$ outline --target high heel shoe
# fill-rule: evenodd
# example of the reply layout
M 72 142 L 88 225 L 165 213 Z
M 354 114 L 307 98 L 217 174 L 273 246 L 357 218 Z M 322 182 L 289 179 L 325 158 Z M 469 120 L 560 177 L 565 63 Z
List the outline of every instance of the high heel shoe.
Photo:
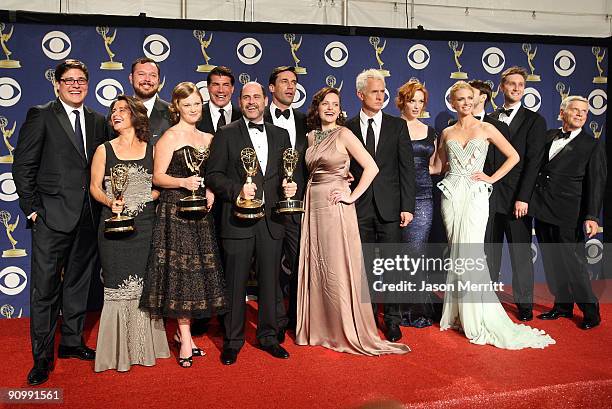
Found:
M 177 361 L 179 366 L 183 368 L 191 368 L 193 364 L 193 357 L 191 356 L 184 358 L 177 356 Z
M 192 348 L 192 356 L 202 357 L 206 355 L 205 351 L 199 348 Z M 181 344 L 181 342 L 180 337 L 178 333 L 175 333 L 173 339 L 178 349 L 180 350 Z

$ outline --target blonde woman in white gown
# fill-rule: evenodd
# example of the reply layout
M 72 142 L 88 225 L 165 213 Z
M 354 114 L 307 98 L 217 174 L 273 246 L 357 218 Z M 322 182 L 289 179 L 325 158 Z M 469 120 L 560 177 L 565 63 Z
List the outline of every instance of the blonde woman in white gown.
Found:
M 498 299 L 490 278 L 484 254 L 484 238 L 489 211 L 488 202 L 493 183 L 505 176 L 519 161 L 519 155 L 507 140 L 492 125 L 479 121 L 471 115 L 473 104 L 473 89 L 465 82 L 459 81 L 450 89 L 451 106 L 457 111 L 458 119 L 457 123 L 445 129 L 442 134 L 434 165 L 437 171 L 445 173 L 445 177 L 438 185 L 442 192 L 441 210 L 450 248 L 450 260 L 454 268 L 448 270 L 442 317 L 440 324 L 441 331 L 451 328 L 461 330 L 472 343 L 482 345 L 488 344 L 506 349 L 543 348 L 556 342 L 540 330 L 521 324 L 515 324 L 508 316 Z M 486 175 L 482 171 L 489 143 L 493 143 L 507 158 L 503 165 L 492 175 Z M 473 268 L 462 267 L 461 263 L 469 259 L 474 261 Z

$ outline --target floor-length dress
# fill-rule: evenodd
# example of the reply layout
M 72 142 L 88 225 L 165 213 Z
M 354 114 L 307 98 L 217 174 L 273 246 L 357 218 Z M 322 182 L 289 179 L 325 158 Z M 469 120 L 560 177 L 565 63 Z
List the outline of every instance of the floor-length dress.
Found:
M 375 322 L 367 286 L 355 205 L 335 204 L 330 203 L 330 192 L 336 188 L 349 190 L 349 184 L 347 180 L 350 162 L 350 156 L 337 150 L 336 140 L 341 132 L 350 132 L 347 128 L 339 127 L 315 136 L 315 143 L 307 149 L 305 158 L 310 176 L 305 195 L 305 213 L 302 225 L 299 262 L 296 343 L 300 345 L 319 345 L 341 352 L 369 355 L 402 354 L 411 351 L 406 345 L 380 340 Z
M 471 174 L 482 171 L 487 152 L 488 144 L 484 138 L 474 137 L 464 147 L 456 140 L 448 140 L 443 148 L 446 149 L 450 169 L 438 186 L 443 192 L 441 206 L 442 216 L 447 232 L 450 249 L 450 258 L 454 267 L 448 271 L 442 318 L 440 324 L 441 330 L 453 328 L 462 330 L 471 343 L 482 345 L 488 344 L 505 349 L 541 348 L 556 343 L 551 337 L 540 330 L 521 324 L 515 324 L 509 317 L 503 308 L 493 288 L 489 286 L 490 278 L 484 255 L 484 236 L 489 212 L 488 201 L 492 186 L 486 182 L 472 180 Z M 469 269 L 465 261 L 469 259 L 475 260 Z M 465 285 L 476 285 L 479 290 L 469 289 Z
M 147 146 L 145 157 L 139 160 L 121 160 L 117 158 L 109 141 L 104 144 L 106 152 L 104 186 L 107 197 L 113 198 L 110 180 L 110 169 L 119 163 L 128 166 L 128 183 L 124 192 L 125 208 L 123 214 L 134 217 L 135 231 L 127 236 L 104 236 L 104 220 L 112 216 L 110 208 L 104 206 L 98 230 L 98 243 L 104 283 L 104 303 L 100 319 L 96 351 L 95 372 L 113 369 L 126 372 L 133 365 L 154 366 L 157 358 L 166 358 L 170 356 L 163 320 L 151 318 L 147 312 L 140 310 L 138 306 L 143 287 L 143 282 L 151 241 L 154 218 L 154 205 L 151 194 L 153 163 L 153 149 L 151 144 Z

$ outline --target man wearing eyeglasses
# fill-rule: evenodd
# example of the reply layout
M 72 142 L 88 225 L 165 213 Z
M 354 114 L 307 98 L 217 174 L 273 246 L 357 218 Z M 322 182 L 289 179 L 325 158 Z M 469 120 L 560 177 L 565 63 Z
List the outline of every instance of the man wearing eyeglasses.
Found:
M 66 60 L 55 68 L 55 85 L 58 95 L 56 100 L 30 108 L 21 129 L 14 154 L 13 175 L 21 208 L 28 219 L 28 225 L 32 230 L 32 245 L 30 291 L 30 331 L 34 366 L 28 374 L 28 383 L 36 386 L 47 381 L 54 359 L 54 338 L 60 309 L 62 313 L 61 334 L 58 358 L 95 359 L 95 351 L 85 346 L 82 335 L 90 283 L 97 257 L 97 229 L 100 209 L 89 196 L 90 161 L 96 148 L 107 139 L 109 134 L 105 118 L 83 104 L 88 91 L 88 71 L 86 66 L 78 60 Z

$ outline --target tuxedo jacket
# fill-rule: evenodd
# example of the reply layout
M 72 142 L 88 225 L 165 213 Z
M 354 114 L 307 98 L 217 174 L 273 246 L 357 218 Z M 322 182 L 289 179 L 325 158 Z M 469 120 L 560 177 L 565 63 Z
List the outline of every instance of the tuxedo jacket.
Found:
M 520 157 L 519 163 L 503 178 L 496 185 L 496 201 L 499 213 L 509 214 L 513 212 L 515 200 L 530 203 L 539 167 L 544 154 L 545 143 L 546 125 L 544 118 L 539 114 L 521 106 L 509 126 L 510 134 L 510 142 L 517 151 Z M 499 167 L 505 159 L 498 151 L 494 158 L 495 166 Z M 499 109 L 489 115 L 495 119 L 499 120 Z
M 210 103 L 204 103 L 202 110 L 202 119 L 198 122 L 197 127 L 200 131 L 206 132 L 215 135 L 215 130 L 211 114 L 210 107 Z M 232 112 L 231 119 L 230 123 L 242 118 L 242 115 L 240 109 L 232 104 Z
M 91 160 L 97 147 L 109 138 L 109 130 L 105 117 L 84 106 L 84 112 L 87 158 L 79 151 L 77 139 L 69 118 L 61 102 L 57 99 L 44 105 L 32 107 L 28 111 L 25 122 L 20 129 L 18 142 L 14 153 L 13 176 L 19 198 L 20 209 L 27 215 L 36 212 L 50 229 L 62 232 L 70 232 L 76 227 L 86 200 L 90 201 L 94 225 L 97 225 L 100 208 L 96 201 L 89 198 L 90 171 Z
M 585 220 L 593 220 L 600 224 L 599 219 L 605 187 L 607 172 L 605 151 L 602 143 L 584 130 L 580 133 L 549 161 L 548 155 L 552 142 L 561 131 L 557 129 L 547 131 L 547 143 L 545 149 L 545 155 L 539 170 L 532 200 L 529 207 L 530 214 L 539 220 L 554 225 L 573 228 L 578 226 Z
M 358 215 L 367 213 L 366 207 L 371 205 L 373 200 L 378 213 L 385 222 L 399 221 L 400 212 L 407 212 L 414 213 L 416 189 L 415 172 L 412 145 L 407 126 L 405 120 L 383 113 L 380 134 L 374 158 L 378 167 L 379 171 L 371 186 L 356 202 L 356 207 Z M 346 122 L 346 127 L 350 129 L 365 146 L 360 124 L 360 118 L 358 114 Z M 351 160 L 350 171 L 354 178 L 352 189 L 356 187 L 364 170 L 355 160 Z
M 216 202 L 221 204 L 220 236 L 223 238 L 238 239 L 254 237 L 255 233 L 253 227 L 254 223 L 266 223 L 271 236 L 276 239 L 284 237 L 283 215 L 278 215 L 275 210 L 277 201 L 284 199 L 282 191 L 282 180 L 284 176 L 282 168 L 282 155 L 285 149 L 291 147 L 289 136 L 286 130 L 269 123 L 264 123 L 268 145 L 268 155 L 265 176 L 259 166 L 257 174 L 252 178 L 257 187 L 256 198 L 261 199 L 265 191 L 265 219 L 256 222 L 240 219 L 233 215 L 235 203 L 246 180 L 246 174 L 240 157 L 241 149 L 248 147 L 253 147 L 245 121 L 241 119 L 220 128 L 217 132 L 211 145 L 210 155 L 206 163 L 206 183 L 216 195 Z
M 169 103 L 158 97 L 157 97 L 152 110 L 151 114 L 149 118 L 149 125 L 151 133 L 151 138 L 150 142 L 153 146 L 165 132 L 169 128 L 171 127 L 170 118 L 169 107 Z
M 296 168 L 293 174 L 293 178 L 297 185 L 297 192 L 293 198 L 299 200 L 303 200 L 306 185 L 308 178 L 308 172 L 305 160 L 305 153 L 308 146 L 307 143 L 307 132 L 306 115 L 292 108 L 293 116 L 295 124 L 296 134 L 295 148 L 298 152 L 299 158 Z M 269 107 L 266 107 L 264 115 L 264 121 L 273 124 L 273 119 L 271 115 Z M 297 224 L 301 223 L 301 215 L 294 215 L 290 216 L 286 215 L 284 216 L 290 219 Z
M 497 171 L 506 160 L 506 156 L 501 153 L 493 144 L 489 144 L 487 155 L 483 169 L 484 173 L 490 176 Z M 493 191 L 489 199 L 489 205 L 491 212 L 495 212 L 506 213 L 507 206 L 503 200 L 499 199 L 499 192 L 502 179 L 493 184 Z M 511 140 L 509 128 L 507 124 L 492 117 L 488 114 L 483 117 L 483 122 L 491 124 L 503 135 L 505 139 L 509 141 Z

